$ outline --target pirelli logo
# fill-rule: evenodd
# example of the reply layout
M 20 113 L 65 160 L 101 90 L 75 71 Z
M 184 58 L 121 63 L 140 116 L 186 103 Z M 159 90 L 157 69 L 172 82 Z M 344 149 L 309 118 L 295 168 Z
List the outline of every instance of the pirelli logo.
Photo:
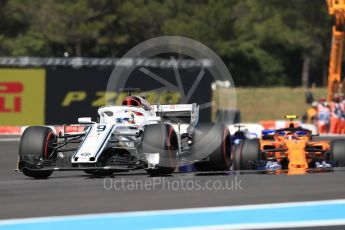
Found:
M 0 125 L 39 125 L 44 124 L 44 113 L 45 91 L 45 71 L 38 69 L 0 69 Z
M 22 99 L 20 94 L 23 92 L 24 87 L 22 83 L 20 82 L 0 82 L 0 113 L 5 113 L 9 112 L 20 113 L 22 108 Z

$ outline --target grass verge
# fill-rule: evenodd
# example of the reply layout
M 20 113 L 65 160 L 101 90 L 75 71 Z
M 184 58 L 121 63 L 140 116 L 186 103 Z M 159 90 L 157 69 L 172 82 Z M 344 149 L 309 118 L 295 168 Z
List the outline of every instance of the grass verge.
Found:
M 305 112 L 309 106 L 305 101 L 305 96 L 306 90 L 303 88 L 274 87 L 270 88 L 236 88 L 237 100 L 237 108 L 240 109 L 242 122 L 256 122 L 262 120 L 271 120 L 283 119 L 284 115 L 289 114 L 295 114 L 301 117 Z M 230 109 L 233 103 L 229 96 L 228 89 L 219 89 L 219 98 L 215 98 L 220 109 Z M 322 97 L 326 98 L 327 92 L 327 88 L 313 88 L 314 99 L 317 100 Z

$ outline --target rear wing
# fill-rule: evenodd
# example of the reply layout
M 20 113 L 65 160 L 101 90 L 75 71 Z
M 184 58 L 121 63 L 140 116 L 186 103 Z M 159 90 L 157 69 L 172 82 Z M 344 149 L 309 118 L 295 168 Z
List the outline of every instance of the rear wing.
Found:
M 199 106 L 195 103 L 191 104 L 180 104 L 160 105 L 153 105 L 153 110 L 156 115 L 156 116 L 160 116 L 169 120 L 175 121 L 177 123 L 187 123 L 196 124 L 198 120 L 199 116 Z

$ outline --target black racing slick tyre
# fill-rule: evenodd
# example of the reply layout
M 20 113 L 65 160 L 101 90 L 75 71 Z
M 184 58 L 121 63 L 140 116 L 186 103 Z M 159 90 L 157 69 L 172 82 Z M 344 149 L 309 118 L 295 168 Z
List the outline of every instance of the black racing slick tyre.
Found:
M 208 123 L 206 124 L 200 124 L 196 126 L 193 135 L 193 139 L 192 150 L 193 156 L 199 158 L 200 162 L 194 163 L 195 168 L 199 171 L 225 171 L 230 169 L 231 163 L 231 146 L 229 129 L 223 124 L 214 124 Z
M 258 139 L 245 139 L 247 140 L 243 140 L 241 144 L 235 147 L 234 154 L 233 161 L 234 159 L 233 165 L 233 169 L 236 170 L 244 170 L 253 169 L 252 164 L 250 163 L 257 162 L 260 158 L 260 143 Z
M 52 174 L 53 170 L 37 170 L 37 164 L 42 160 L 47 160 L 55 158 L 56 154 L 52 148 L 47 143 L 56 139 L 55 135 L 51 128 L 42 126 L 31 126 L 26 129 L 22 135 L 19 148 L 19 168 L 26 176 L 39 179 L 48 178 Z
M 345 140 L 336 140 L 331 142 L 331 160 L 335 162 L 336 164 L 336 166 L 343 167 L 345 166 Z
M 178 139 L 176 133 L 174 129 L 171 125 L 167 124 L 154 124 L 146 126 L 144 130 L 139 148 L 139 150 L 142 154 L 151 153 L 159 153 L 159 162 L 155 169 L 146 169 L 147 173 L 151 175 L 151 176 L 172 174 L 175 170 L 177 166 Z

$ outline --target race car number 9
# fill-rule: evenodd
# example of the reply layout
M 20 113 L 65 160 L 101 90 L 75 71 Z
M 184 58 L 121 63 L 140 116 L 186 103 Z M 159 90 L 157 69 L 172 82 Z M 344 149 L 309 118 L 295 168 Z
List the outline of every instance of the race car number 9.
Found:
M 100 132 L 104 131 L 106 128 L 106 126 L 104 125 L 98 125 L 97 127 L 97 131 Z

